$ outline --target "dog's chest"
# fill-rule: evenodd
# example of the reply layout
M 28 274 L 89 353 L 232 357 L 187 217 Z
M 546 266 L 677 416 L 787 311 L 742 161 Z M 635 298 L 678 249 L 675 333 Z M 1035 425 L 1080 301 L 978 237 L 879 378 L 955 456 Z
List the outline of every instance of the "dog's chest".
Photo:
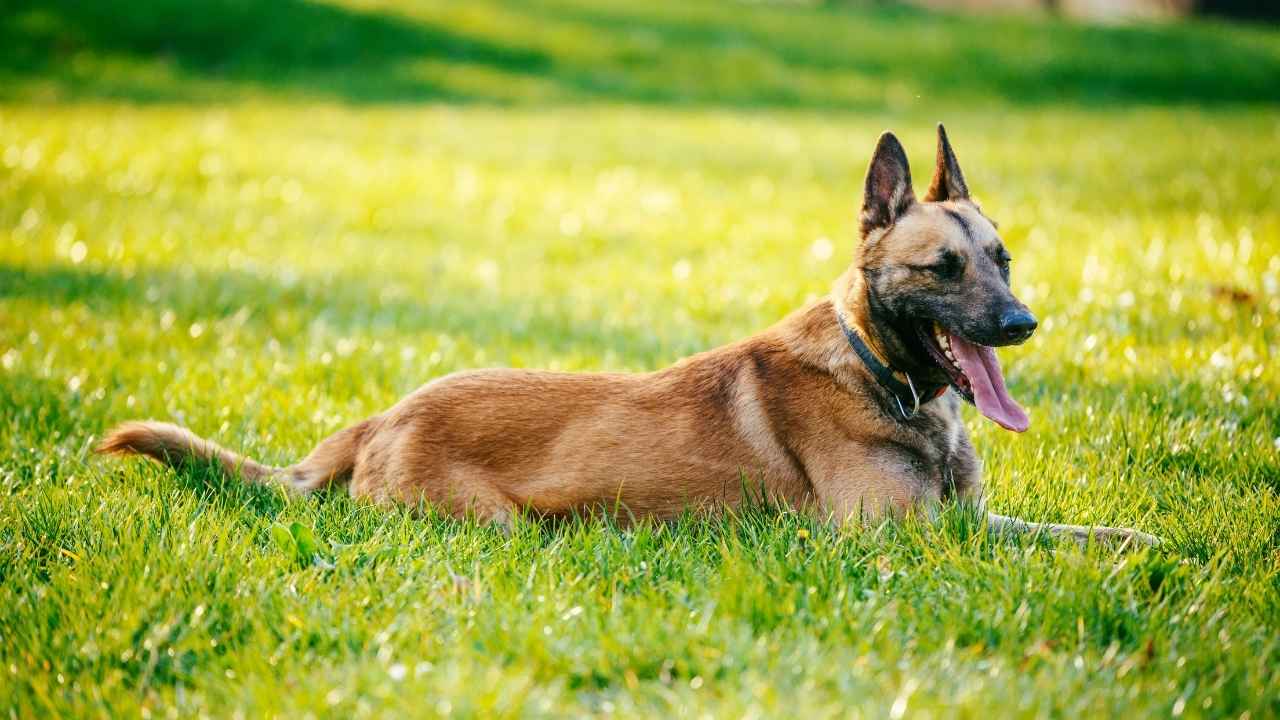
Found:
M 980 465 L 959 411 L 958 401 L 949 396 L 939 400 L 936 407 L 920 415 L 912 425 L 918 462 L 917 466 L 918 482 L 925 497 L 945 501 L 981 494 Z

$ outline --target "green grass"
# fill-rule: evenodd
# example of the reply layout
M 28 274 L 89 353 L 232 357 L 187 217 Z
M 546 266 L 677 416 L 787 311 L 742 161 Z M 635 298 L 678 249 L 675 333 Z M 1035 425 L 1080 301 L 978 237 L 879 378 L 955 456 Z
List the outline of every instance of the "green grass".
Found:
M 752 4 L 282 2 L 158 1 L 105 10 L 90 2 L 16 3 L 0 19 L 0 706 L 11 716 L 249 715 L 772 716 L 929 715 L 1275 717 L 1280 710 L 1280 213 L 1280 31 L 1206 23 L 1102 29 L 1038 20 L 956 18 L 891 8 Z M 773 508 L 623 531 L 600 521 L 520 526 L 511 537 L 471 524 L 374 509 L 340 496 L 295 500 L 193 468 L 179 473 L 92 458 L 86 450 L 110 423 L 137 417 L 173 419 L 268 461 L 290 462 L 332 431 L 382 409 L 416 386 L 457 369 L 491 365 L 589 370 L 648 370 L 763 327 L 826 289 L 852 255 L 861 176 L 878 131 L 897 129 L 925 184 L 937 119 L 945 120 L 968 178 L 1014 254 L 1014 287 L 1043 320 L 1033 341 L 1001 353 L 1013 391 L 1032 409 L 1033 430 L 1016 437 L 965 411 L 986 471 L 993 509 L 1033 519 L 1133 525 L 1169 539 L 1160 549 L 1124 555 L 1030 539 L 992 539 L 969 514 L 837 532 Z

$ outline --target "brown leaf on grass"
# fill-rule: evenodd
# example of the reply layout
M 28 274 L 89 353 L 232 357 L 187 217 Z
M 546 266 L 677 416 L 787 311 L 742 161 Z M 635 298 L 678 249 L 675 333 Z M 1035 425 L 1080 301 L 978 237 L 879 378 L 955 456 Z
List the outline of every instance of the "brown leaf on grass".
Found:
M 1216 299 L 1237 304 L 1252 306 L 1257 304 L 1257 299 L 1254 293 L 1235 286 L 1224 284 L 1215 284 L 1210 286 L 1210 293 Z

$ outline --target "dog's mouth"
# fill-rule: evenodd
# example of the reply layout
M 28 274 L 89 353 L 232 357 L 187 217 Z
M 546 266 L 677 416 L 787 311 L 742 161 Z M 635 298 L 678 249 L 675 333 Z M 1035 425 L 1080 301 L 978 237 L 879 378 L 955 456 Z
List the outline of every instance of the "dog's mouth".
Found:
M 917 329 L 921 342 L 931 359 L 944 371 L 953 387 L 962 398 L 974 405 L 985 416 L 1005 428 L 1017 432 L 1024 432 L 1030 425 L 1027 413 L 1008 393 L 999 362 L 993 348 L 973 343 L 935 322 L 919 324 Z

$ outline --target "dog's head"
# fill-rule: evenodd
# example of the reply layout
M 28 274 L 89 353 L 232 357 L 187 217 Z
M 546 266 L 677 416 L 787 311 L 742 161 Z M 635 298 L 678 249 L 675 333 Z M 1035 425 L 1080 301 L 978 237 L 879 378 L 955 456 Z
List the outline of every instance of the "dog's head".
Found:
M 1005 428 L 1021 432 L 1030 424 L 1024 410 L 1009 396 L 993 348 L 1024 342 L 1038 325 L 1028 308 L 1014 296 L 1009 286 L 1010 257 L 999 236 L 995 223 L 986 217 L 972 199 L 943 127 L 939 124 L 936 164 L 933 179 L 922 202 L 914 196 L 907 156 L 892 133 L 881 135 L 867 174 L 861 218 L 862 239 L 854 270 L 864 281 L 853 285 L 860 292 L 865 291 L 869 320 L 880 333 L 890 336 L 887 344 L 907 359 L 907 364 L 930 379 L 949 382 L 963 398 L 975 404 L 982 413 Z

